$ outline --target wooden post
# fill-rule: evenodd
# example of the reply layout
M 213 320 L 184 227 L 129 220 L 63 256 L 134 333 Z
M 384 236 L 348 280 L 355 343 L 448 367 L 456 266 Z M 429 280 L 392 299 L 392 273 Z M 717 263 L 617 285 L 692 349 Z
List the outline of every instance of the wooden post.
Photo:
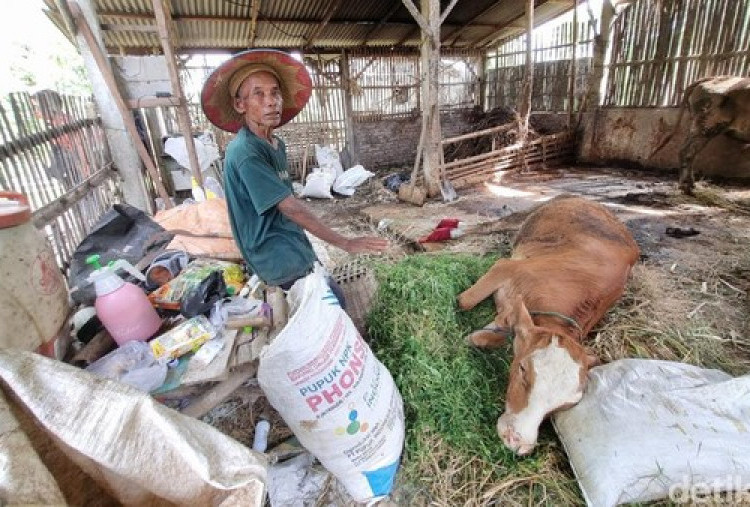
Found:
M 570 78 L 568 96 L 568 129 L 572 128 L 575 103 L 575 94 L 577 67 L 577 54 L 578 32 L 578 17 L 577 8 L 578 0 L 573 0 L 573 19 L 572 42 L 572 53 L 569 72 Z
M 163 0 L 152 0 L 154 12 L 169 74 L 172 87 L 173 95 L 177 97 L 179 101 L 177 108 L 178 123 L 185 139 L 191 171 L 198 184 L 202 186 L 203 181 L 191 128 L 190 116 L 182 89 L 176 64 L 176 60 L 170 35 L 171 15 L 168 9 L 164 9 Z
M 519 142 L 521 146 L 519 153 L 522 158 L 521 164 L 524 169 L 527 167 L 525 147 L 527 143 L 533 86 L 533 74 L 534 70 L 533 53 L 533 31 L 534 21 L 533 16 L 534 0 L 527 0 L 525 9 L 527 25 L 526 30 L 526 49 L 525 70 L 522 100 L 519 109 Z
M 594 42 L 591 77 L 586 100 L 586 106 L 593 108 L 598 108 L 601 100 L 601 94 L 600 90 L 604 77 L 604 63 L 607 49 L 609 42 L 611 27 L 614 15 L 614 10 L 609 2 L 603 2 L 601 16 L 601 29 L 599 34 L 594 36 Z
M 352 86 L 348 55 L 346 51 L 342 51 L 340 63 L 340 80 L 343 91 L 344 105 L 344 110 L 346 149 L 349 156 L 350 167 L 359 164 L 359 148 L 357 144 L 357 139 L 354 131 L 353 112 L 352 97 L 351 92 Z
M 405 6 L 416 20 L 422 31 L 420 65 L 422 124 L 422 130 L 425 136 L 422 153 L 425 184 L 428 195 L 434 196 L 440 193 L 440 147 L 441 133 L 439 113 L 439 75 L 440 53 L 440 7 L 439 0 L 421 0 L 421 14 L 416 8 L 412 0 L 402 0 Z
M 69 2 L 70 9 L 79 31 L 83 36 L 102 76 L 122 117 L 126 129 L 142 161 L 146 167 L 160 196 L 164 200 L 166 208 L 172 208 L 171 201 L 164 187 L 157 169 L 140 138 L 131 112 L 118 90 L 115 78 L 107 63 L 106 58 L 98 44 L 80 8 L 76 2 Z

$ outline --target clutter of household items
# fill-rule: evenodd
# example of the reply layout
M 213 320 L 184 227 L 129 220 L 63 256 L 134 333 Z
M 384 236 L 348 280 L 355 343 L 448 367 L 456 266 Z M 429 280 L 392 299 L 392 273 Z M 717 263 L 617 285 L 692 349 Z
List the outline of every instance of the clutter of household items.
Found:
M 71 256 L 67 281 L 60 273 L 46 238 L 32 226 L 26 200 L 16 194 L 7 200 L 14 211 L 0 214 L 0 263 L 10 289 L 3 291 L 4 328 L 1 335 L 0 374 L 28 410 L 32 411 L 50 435 L 66 444 L 59 447 L 66 460 L 86 462 L 85 471 L 118 501 L 129 504 L 156 498 L 178 503 L 200 500 L 215 502 L 219 490 L 243 503 L 260 505 L 257 494 L 267 495 L 270 470 L 288 464 L 268 462 L 278 442 L 269 447 L 271 424 L 283 424 L 292 432 L 297 452 L 319 462 L 353 501 L 369 501 L 387 496 L 393 487 L 404 441 L 403 402 L 390 374 L 374 355 L 326 283 L 327 274 L 321 265 L 286 291 L 265 284 L 248 271 L 232 238 L 224 200 L 216 196 L 157 212 L 153 219 L 136 208 L 118 203 L 107 211 Z M 195 469 L 195 495 L 172 492 L 173 486 L 150 486 L 148 473 L 157 465 L 141 466 L 158 435 L 173 434 L 175 430 L 199 437 L 196 442 L 178 442 L 158 463 L 170 469 L 169 459 L 189 461 L 189 453 L 209 453 L 209 445 L 218 445 L 237 457 L 238 475 L 208 459 L 205 473 Z M 197 420 L 236 394 L 255 390 L 254 400 L 263 395 L 282 420 L 273 420 L 266 414 L 248 425 L 256 425 L 252 451 Z M 97 402 L 85 412 L 96 422 L 85 439 L 73 446 L 71 429 L 82 415 L 74 397 L 97 391 Z M 133 420 L 125 436 L 137 462 L 113 461 L 105 448 L 118 445 L 116 434 L 131 410 Z M 33 386 L 25 386 L 18 371 L 24 369 L 40 380 Z M 108 434 L 109 446 L 96 446 L 99 431 Z M 59 498 L 53 488 L 49 496 L 35 500 L 56 502 Z M 109 471 L 101 481 L 91 467 Z M 137 408 L 147 402 L 150 412 Z M 277 486 L 274 495 L 285 495 Z

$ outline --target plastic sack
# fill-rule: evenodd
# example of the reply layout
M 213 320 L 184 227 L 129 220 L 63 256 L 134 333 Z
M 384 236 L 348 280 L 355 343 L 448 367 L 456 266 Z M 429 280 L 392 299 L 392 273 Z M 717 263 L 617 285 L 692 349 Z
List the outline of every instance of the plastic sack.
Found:
M 332 146 L 321 146 L 316 144 L 315 149 L 316 159 L 319 167 L 324 168 L 330 168 L 334 170 L 334 179 L 340 176 L 344 172 L 343 169 L 338 152 Z
M 366 170 L 362 165 L 355 165 L 355 166 L 345 171 L 339 176 L 338 176 L 333 184 L 333 191 L 342 195 L 350 196 L 354 194 L 357 186 L 358 187 L 376 174 Z
M 750 485 L 750 439 L 746 436 L 750 425 L 750 375 L 734 378 L 723 372 L 670 361 L 626 359 L 591 369 L 585 396 L 578 405 L 554 415 L 553 424 L 565 448 L 588 505 L 608 507 L 622 503 L 645 502 L 667 497 L 674 503 L 701 503 L 720 491 L 746 490 Z
M 299 197 L 326 198 L 332 199 L 331 189 L 335 176 L 332 169 L 328 168 L 314 168 L 312 172 L 307 177 L 306 183 Z
M 180 164 L 184 168 L 191 169 L 186 143 L 184 137 L 169 137 L 164 144 L 164 151 Z M 193 138 L 199 165 L 202 172 L 206 171 L 212 163 L 220 158 L 220 154 L 216 145 L 206 144 L 201 139 Z
M 377 359 L 357 331 L 349 316 L 340 307 L 318 267 L 313 273 L 295 283 L 290 292 L 290 308 L 296 309 L 282 331 L 261 354 L 257 380 L 272 406 L 278 411 L 303 446 L 313 454 L 342 484 L 356 501 L 365 501 L 389 494 L 397 471 L 404 440 L 403 402 L 389 372 Z
M 0 478 L 2 505 L 114 505 L 137 506 L 175 505 L 184 506 L 262 506 L 264 502 L 267 459 L 211 426 L 163 405 L 147 394 L 119 382 L 98 378 L 79 368 L 29 352 L 3 348 L 0 352 L 0 377 L 5 395 L 0 395 L 0 410 L 4 415 L 21 414 L 14 426 L 7 417 L 2 419 L 3 437 L 0 441 L 0 459 L 4 465 Z M 35 448 L 43 457 L 33 470 L 30 466 Z M 24 451 L 19 444 L 24 436 L 29 443 Z M 52 490 L 53 484 L 59 488 L 60 494 Z
M 161 386 L 166 378 L 168 365 L 159 363 L 153 355 L 150 347 L 147 343 L 139 341 L 130 341 L 89 365 L 85 370 L 102 377 L 117 380 L 145 392 L 149 392 Z
M 75 303 L 92 305 L 96 297 L 93 285 L 85 282 L 94 268 L 86 263 L 86 259 L 92 254 L 99 254 L 102 265 L 122 258 L 134 266 L 147 255 L 159 249 L 173 238 L 173 234 L 165 232 L 164 228 L 155 222 L 141 210 L 126 204 L 116 204 L 101 217 L 86 237 L 78 246 L 73 254 L 70 265 L 68 278 L 70 288 L 77 287 L 77 290 L 71 292 L 71 297 Z

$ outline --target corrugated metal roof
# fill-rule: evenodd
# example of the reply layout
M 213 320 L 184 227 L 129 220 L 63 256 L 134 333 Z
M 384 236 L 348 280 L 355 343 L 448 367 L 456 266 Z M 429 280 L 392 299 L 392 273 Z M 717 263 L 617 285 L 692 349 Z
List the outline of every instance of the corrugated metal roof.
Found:
M 420 32 L 416 23 L 400 0 L 360 1 L 337 0 L 171 0 L 168 4 L 174 22 L 175 48 L 184 51 L 217 50 L 236 51 L 250 46 L 286 49 L 304 49 L 317 52 L 357 47 L 414 47 L 419 44 Z M 487 44 L 523 31 L 525 0 L 459 0 L 441 28 L 443 45 L 446 49 L 485 48 Z M 117 54 L 149 54 L 161 52 L 151 0 L 94 0 L 104 41 L 109 52 Z M 535 23 L 541 23 L 570 9 L 573 4 L 557 0 L 536 0 Z M 53 0 L 45 0 L 49 15 L 61 28 L 63 24 Z M 258 10 L 256 26 L 252 37 L 252 12 L 257 4 Z M 443 8 L 448 1 L 442 0 Z

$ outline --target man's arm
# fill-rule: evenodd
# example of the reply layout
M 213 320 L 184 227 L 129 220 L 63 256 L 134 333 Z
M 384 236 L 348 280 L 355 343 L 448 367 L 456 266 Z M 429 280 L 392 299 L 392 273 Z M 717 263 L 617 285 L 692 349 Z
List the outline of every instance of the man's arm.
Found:
M 388 240 L 376 236 L 372 237 L 363 237 L 347 238 L 337 233 L 324 223 L 301 202 L 291 195 L 285 198 L 277 205 L 280 211 L 289 219 L 318 238 L 346 251 L 352 253 L 382 252 L 388 248 L 389 244 Z

